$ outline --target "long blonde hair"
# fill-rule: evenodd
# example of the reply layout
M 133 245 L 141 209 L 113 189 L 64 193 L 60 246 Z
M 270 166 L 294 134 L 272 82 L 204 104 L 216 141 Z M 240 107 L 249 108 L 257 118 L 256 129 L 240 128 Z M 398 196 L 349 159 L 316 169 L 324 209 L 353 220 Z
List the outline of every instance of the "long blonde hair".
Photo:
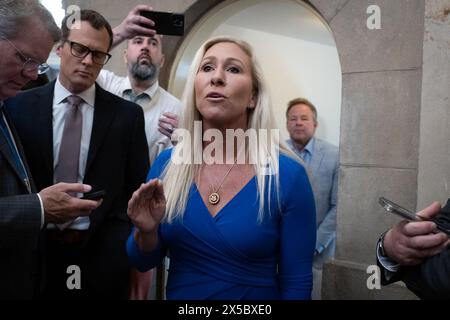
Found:
M 271 106 L 270 98 L 260 66 L 256 60 L 251 47 L 247 42 L 227 36 L 219 36 L 206 41 L 197 52 L 191 65 L 181 101 L 184 108 L 180 128 L 185 129 L 190 133 L 191 137 L 195 137 L 194 130 L 194 121 L 201 121 L 201 116 L 196 107 L 194 82 L 203 57 L 207 50 L 216 44 L 225 42 L 236 44 L 251 58 L 253 86 L 256 99 L 256 107 L 248 113 L 248 128 L 257 130 L 262 129 L 270 130 L 276 128 Z M 190 190 L 195 178 L 199 171 L 201 164 L 194 164 L 194 155 L 202 154 L 203 146 L 201 137 L 197 139 L 182 139 L 173 150 L 173 154 L 186 150 L 192 150 L 189 154 L 189 164 L 177 164 L 170 160 L 163 173 L 163 182 L 167 203 L 165 220 L 170 222 L 183 216 L 187 203 Z M 268 163 L 271 168 L 267 168 L 267 163 L 262 163 L 260 157 L 250 160 L 253 164 L 257 180 L 259 199 L 259 206 L 258 221 L 262 221 L 264 212 L 266 183 L 268 186 L 268 194 L 271 195 L 271 188 L 273 181 L 278 195 L 279 186 L 278 171 L 278 152 L 285 154 L 301 163 L 300 158 L 275 136 L 269 135 L 267 139 L 260 139 L 258 146 L 267 157 L 273 160 Z M 267 170 L 277 173 L 267 175 Z

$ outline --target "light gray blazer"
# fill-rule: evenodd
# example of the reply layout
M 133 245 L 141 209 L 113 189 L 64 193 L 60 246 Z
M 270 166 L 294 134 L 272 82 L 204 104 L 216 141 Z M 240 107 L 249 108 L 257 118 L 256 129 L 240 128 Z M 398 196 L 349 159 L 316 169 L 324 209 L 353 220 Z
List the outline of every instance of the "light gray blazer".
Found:
M 314 260 L 314 267 L 321 268 L 324 262 L 330 258 L 334 257 L 336 232 L 336 212 L 337 194 L 338 178 L 339 152 L 337 147 L 323 140 L 313 137 L 310 164 L 309 162 L 308 168 L 314 193 L 316 208 L 316 224 L 317 228 L 316 249 Z M 299 151 L 294 146 L 291 140 L 287 140 L 287 144 L 299 155 Z
M 337 147 L 323 140 L 316 138 L 312 138 L 315 139 L 309 168 L 312 176 L 312 184 L 314 192 L 316 205 L 317 238 L 316 243 L 316 249 L 319 253 L 314 257 L 314 265 L 320 268 L 325 261 L 334 256 L 335 247 L 336 229 L 337 190 L 338 184 L 339 151 Z

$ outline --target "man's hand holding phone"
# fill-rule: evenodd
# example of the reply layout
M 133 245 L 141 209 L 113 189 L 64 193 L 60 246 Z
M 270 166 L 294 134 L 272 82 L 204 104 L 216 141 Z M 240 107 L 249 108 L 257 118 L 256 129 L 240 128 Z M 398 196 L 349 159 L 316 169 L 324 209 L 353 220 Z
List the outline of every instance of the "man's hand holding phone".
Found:
M 86 216 L 101 205 L 101 201 L 86 201 L 70 195 L 76 193 L 87 193 L 91 191 L 91 186 L 77 183 L 58 183 L 40 191 L 39 194 L 43 204 L 45 221 L 51 223 L 63 223 L 74 219 L 80 216 Z
M 416 219 L 410 222 L 403 220 L 398 223 L 385 234 L 383 246 L 385 251 L 390 258 L 402 265 L 416 265 L 422 262 L 425 258 L 440 253 L 450 242 L 448 236 L 444 233 L 439 231 L 436 224 L 431 220 L 440 212 L 441 208 L 440 203 L 434 202 L 429 206 L 416 214 L 411 213 Z M 399 212 L 389 211 L 388 212 L 397 213 Z
M 141 12 L 149 11 L 153 10 L 151 6 L 145 5 L 138 5 L 130 11 L 127 16 L 122 22 L 122 23 L 113 29 L 113 48 L 123 41 L 134 37 L 138 35 L 146 36 L 147 37 L 151 37 L 155 35 L 156 31 L 154 30 L 155 22 L 141 15 Z
M 113 48 L 120 44 L 122 41 L 131 39 L 138 35 L 146 37 L 152 37 L 156 34 L 167 35 L 173 35 L 180 36 L 184 35 L 184 15 L 178 13 L 154 11 L 151 6 L 145 5 L 138 5 L 132 9 L 121 23 L 113 29 L 113 39 L 112 48 Z
M 437 204 L 438 208 L 437 211 L 424 209 L 416 214 L 393 202 L 383 197 L 379 197 L 379 202 L 387 212 L 397 215 L 407 220 L 412 221 L 430 221 L 436 224 L 436 232 L 445 232 L 450 238 L 450 224 L 449 226 L 450 217 L 447 217 L 447 214 L 443 211 L 438 203 L 435 203 L 430 206 L 434 209 Z

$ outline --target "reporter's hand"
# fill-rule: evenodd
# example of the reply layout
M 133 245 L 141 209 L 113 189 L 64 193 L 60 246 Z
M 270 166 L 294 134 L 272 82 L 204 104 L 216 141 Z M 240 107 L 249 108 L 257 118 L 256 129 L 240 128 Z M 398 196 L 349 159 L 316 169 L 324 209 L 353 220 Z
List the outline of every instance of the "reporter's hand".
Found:
M 426 258 L 437 254 L 443 250 L 449 243 L 448 237 L 445 233 L 439 232 L 434 222 L 430 221 L 419 221 L 409 222 L 405 220 L 396 224 L 392 229 L 387 232 L 383 243 L 386 254 L 392 259 L 402 265 L 408 266 L 420 264 Z M 441 206 L 436 202 L 416 214 L 423 219 L 430 219 L 439 213 Z
M 151 233 L 156 232 L 157 228 L 165 214 L 166 205 L 166 201 L 161 180 L 153 179 L 148 182 L 141 185 L 139 189 L 134 192 L 128 204 L 128 215 L 136 228 L 142 233 Z
M 116 26 L 113 30 L 113 43 L 112 47 L 116 46 L 120 43 L 125 40 L 130 39 L 138 35 L 146 36 L 147 37 L 151 37 L 155 35 L 155 30 L 151 28 L 155 25 L 153 21 L 140 15 L 140 11 L 153 11 L 152 7 L 147 5 L 138 5 L 130 11 L 127 16 L 120 25 Z
M 177 129 L 179 124 L 178 117 L 176 114 L 170 112 L 166 112 L 160 117 L 158 125 L 158 131 L 166 136 L 170 139 L 171 139 L 173 131 Z
M 82 200 L 76 197 L 74 197 L 68 194 L 69 192 L 74 193 L 82 193 L 89 192 L 92 188 L 88 185 L 76 183 L 59 183 L 41 190 L 39 193 L 43 203 L 45 216 L 45 221 L 52 223 L 63 223 L 74 219 L 80 216 L 87 216 L 100 205 L 102 200 Z

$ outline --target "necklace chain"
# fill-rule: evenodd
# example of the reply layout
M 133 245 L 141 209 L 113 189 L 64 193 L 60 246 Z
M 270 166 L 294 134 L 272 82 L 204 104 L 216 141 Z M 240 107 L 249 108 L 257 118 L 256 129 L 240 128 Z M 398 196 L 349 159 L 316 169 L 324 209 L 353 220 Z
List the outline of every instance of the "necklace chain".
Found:
M 214 192 L 218 192 L 219 190 L 222 186 L 225 181 L 226 178 L 229 174 L 235 165 L 235 163 L 233 163 L 233 164 L 224 176 L 220 185 L 219 186 Z
M 212 189 L 212 193 L 209 194 L 208 199 L 209 203 L 213 205 L 215 205 L 219 203 L 220 202 L 220 198 L 219 191 L 226 179 L 229 174 L 235 165 L 237 163 L 233 163 L 233 164 L 228 170 L 224 176 L 220 184 L 216 190 L 213 189 L 211 185 L 210 188 Z

